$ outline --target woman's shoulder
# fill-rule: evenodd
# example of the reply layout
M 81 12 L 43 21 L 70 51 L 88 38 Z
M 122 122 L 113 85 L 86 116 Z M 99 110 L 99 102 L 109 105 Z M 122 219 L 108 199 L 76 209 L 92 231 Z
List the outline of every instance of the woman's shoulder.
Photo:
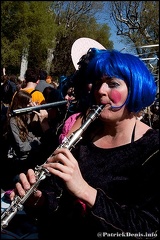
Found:
M 152 126 L 150 126 L 140 121 L 137 121 L 136 126 L 137 129 L 136 134 L 136 140 L 137 140 L 146 135 L 147 136 L 153 136 L 151 135 L 158 137 L 159 135 L 159 129 L 153 129 Z
M 149 138 L 157 140 L 158 143 L 159 141 L 159 129 L 155 129 L 151 128 L 149 129 L 148 129 L 144 135 Z
M 156 129 L 150 128 L 143 134 L 144 135 L 135 142 L 140 146 L 142 146 L 142 148 L 148 148 L 145 150 L 159 150 L 159 129 Z

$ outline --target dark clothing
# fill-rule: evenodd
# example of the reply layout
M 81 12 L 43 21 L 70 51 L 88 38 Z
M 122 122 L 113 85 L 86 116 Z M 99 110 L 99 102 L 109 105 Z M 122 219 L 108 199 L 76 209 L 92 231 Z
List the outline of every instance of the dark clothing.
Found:
M 10 104 L 12 100 L 12 98 L 14 94 L 18 89 L 17 85 L 15 85 L 17 84 L 9 80 L 7 81 L 2 85 L 1 86 L 1 98 L 2 102 L 6 104 Z
M 98 239 L 97 235 L 99 232 L 109 237 L 109 234 L 136 234 L 131 236 L 139 238 L 139 234 L 145 234 L 147 233 L 158 234 L 159 224 L 159 198 L 158 185 L 160 176 L 159 163 L 159 131 L 151 129 L 146 132 L 142 138 L 132 143 L 109 149 L 104 149 L 97 147 L 90 142 L 80 142 L 72 152 L 78 161 L 84 179 L 93 187 L 97 189 L 97 195 L 95 203 L 91 209 L 87 208 L 84 214 L 82 206 L 79 201 L 66 190 L 62 182 L 52 176 L 41 182 L 40 187 L 47 198 L 47 202 L 44 208 L 38 210 L 40 227 L 40 239 L 49 239 L 52 235 L 54 240 L 67 239 Z M 143 240 L 147 238 L 142 236 Z
M 8 133 L 7 139 L 3 147 L 4 155 L 2 159 L 2 164 L 3 162 L 4 169 L 7 169 L 7 179 L 6 176 L 6 171 L 2 171 L 1 174 L 2 185 L 1 186 L 4 190 L 11 189 L 15 187 L 15 183 L 18 179 L 18 175 L 22 172 L 26 172 L 30 168 L 34 168 L 38 165 L 40 165 L 44 163 L 50 155 L 55 149 L 59 142 L 58 140 L 58 136 L 56 133 L 57 129 L 56 128 L 56 122 L 53 122 L 53 127 L 50 127 L 47 131 L 43 132 L 40 137 L 36 138 L 28 125 L 29 132 L 27 138 L 24 142 L 20 139 L 19 133 L 17 125 L 15 121 L 15 117 L 10 118 L 10 124 L 11 132 Z

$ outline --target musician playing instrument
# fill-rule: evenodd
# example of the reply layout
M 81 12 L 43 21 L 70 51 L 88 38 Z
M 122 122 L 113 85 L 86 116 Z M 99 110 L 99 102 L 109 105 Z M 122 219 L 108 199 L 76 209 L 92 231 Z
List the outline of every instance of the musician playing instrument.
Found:
M 32 120 L 31 115 L 25 114 L 17 116 L 11 117 L 10 114 L 14 109 L 35 106 L 35 104 L 32 100 L 32 96 L 27 92 L 23 90 L 20 90 L 16 92 L 8 109 L 7 118 L 7 142 L 9 146 L 8 153 L 8 158 L 4 164 L 9 165 L 8 167 L 12 169 L 11 170 L 10 172 L 13 177 L 21 172 L 25 169 L 28 169 L 29 165 L 33 167 L 35 165 L 30 165 L 29 156 L 29 155 L 33 154 L 34 158 L 39 150 L 40 143 L 40 139 L 34 135 L 30 128 L 30 124 Z M 13 184 L 12 182 L 11 180 L 11 184 Z
M 6 136 L 8 148 L 8 159 L 4 159 L 4 164 L 8 170 L 8 177 L 5 183 L 4 180 L 2 185 L 3 189 L 9 188 L 13 188 L 15 184 L 14 179 L 21 172 L 25 171 L 29 168 L 35 167 L 39 163 L 44 163 L 45 160 L 53 150 L 54 146 L 49 142 L 52 140 L 53 145 L 55 140 L 58 144 L 58 138 L 55 133 L 56 129 L 59 119 L 59 113 L 57 109 L 62 102 L 57 97 L 57 102 L 48 103 L 42 105 L 38 105 L 32 101 L 32 96 L 27 92 L 23 90 L 18 90 L 15 94 L 9 107 L 7 115 L 8 115 L 7 120 L 8 121 L 7 126 Z M 15 110 L 19 113 L 13 114 Z M 32 112 L 27 110 L 32 108 Z M 62 104 L 66 104 L 65 100 Z M 6 178 L 6 176 L 3 177 Z
M 146 238 L 152 234 L 153 238 L 157 236 L 159 227 L 159 194 L 157 188 L 157 184 L 159 181 L 159 131 L 153 129 L 136 118 L 137 113 L 154 102 L 156 91 L 156 86 L 154 78 L 143 62 L 137 57 L 130 54 L 115 51 L 92 49 L 88 49 L 92 56 L 86 68 L 79 68 L 79 76 L 83 76 L 87 84 L 92 84 L 92 88 L 89 94 L 92 104 L 104 105 L 105 107 L 98 117 L 86 130 L 81 141 L 71 151 L 66 148 L 57 148 L 44 165 L 51 175 L 43 181 L 25 205 L 30 213 L 35 211 L 35 215 L 38 220 L 39 232 L 39 239 L 65 239 L 88 238 L 93 240 L 102 237 L 119 237 Z M 16 194 L 22 197 L 36 181 L 34 170 L 29 169 L 27 174 L 21 173 L 16 188 L 10 195 L 12 201 Z M 74 130 L 77 123 L 79 128 L 82 122 L 78 119 L 73 126 Z

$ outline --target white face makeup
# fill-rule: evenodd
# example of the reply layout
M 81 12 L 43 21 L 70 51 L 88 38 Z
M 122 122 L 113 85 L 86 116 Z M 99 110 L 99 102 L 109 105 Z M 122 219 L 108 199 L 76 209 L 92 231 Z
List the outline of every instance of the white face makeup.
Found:
M 103 104 L 110 105 L 110 108 L 113 109 L 119 109 L 124 106 L 125 103 L 128 95 L 128 89 L 126 84 L 123 80 L 116 78 L 104 78 L 100 81 L 97 81 L 96 85 L 95 86 L 95 93 L 96 101 L 101 103 Z

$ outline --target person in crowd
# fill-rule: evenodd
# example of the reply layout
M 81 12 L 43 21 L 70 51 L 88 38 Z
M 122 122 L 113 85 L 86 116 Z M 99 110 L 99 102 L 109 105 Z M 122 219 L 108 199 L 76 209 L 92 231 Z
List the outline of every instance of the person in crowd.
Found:
M 73 109 L 73 105 L 71 102 L 68 98 L 68 95 L 63 97 L 61 93 L 60 89 L 56 89 L 49 86 L 44 89 L 43 94 L 45 98 L 45 102 L 48 103 L 56 102 L 59 101 L 68 100 L 68 103 L 65 105 L 58 107 L 59 106 L 49 109 L 46 114 L 48 115 L 49 112 L 50 126 L 52 129 L 52 131 L 55 131 L 57 136 L 58 133 L 61 133 L 63 125 L 68 116 L 72 115 L 74 112 L 75 111 L 71 112 L 71 110 L 75 110 Z M 65 130 L 64 133 L 65 135 Z
M 51 139 L 53 140 L 57 128 L 56 127 L 60 119 L 60 110 L 56 107 L 46 110 L 45 109 L 38 111 L 40 112 L 34 111 L 31 113 L 26 113 L 18 114 L 14 116 L 11 115 L 14 110 L 24 108 L 31 106 L 35 106 L 35 103 L 32 102 L 32 96 L 27 92 L 23 90 L 16 91 L 16 93 L 9 108 L 7 113 L 8 117 L 8 126 L 6 143 L 8 151 L 8 161 L 5 162 L 6 164 L 10 163 L 11 174 L 11 178 L 21 172 L 39 163 L 37 161 L 40 157 L 44 163 L 44 157 L 50 156 L 49 155 L 54 148 L 53 148 L 52 144 L 48 144 Z M 46 100 L 47 103 L 59 100 L 59 96 L 54 92 L 52 96 L 51 93 Z M 47 150 L 47 146 L 52 148 L 49 153 Z M 34 129 L 33 128 L 33 122 L 35 122 Z M 52 91 L 56 90 L 51 87 Z M 41 149 L 45 149 L 43 152 Z M 38 136 L 37 131 L 39 134 Z
M 43 93 L 43 92 L 45 88 L 50 86 L 50 87 L 54 88 L 55 87 L 51 84 L 46 82 L 47 76 L 47 72 L 44 70 L 40 69 L 39 74 L 39 81 L 35 89 Z
M 34 164 L 30 164 L 29 157 L 34 152 L 35 152 L 34 159 L 38 150 L 38 146 L 40 145 L 40 141 L 32 132 L 29 126 L 31 121 L 31 115 L 26 113 L 13 116 L 11 115 L 13 111 L 14 110 L 31 106 L 34 106 L 34 103 L 32 101 L 32 96 L 27 92 L 23 90 L 18 90 L 15 94 L 9 107 L 7 113 L 7 126 L 8 124 L 7 131 L 7 140 L 6 142 L 8 146 L 8 157 L 7 162 L 5 158 L 5 164 L 9 165 L 11 172 L 11 180 L 13 175 L 14 176 L 27 169 L 31 166 L 35 166 Z
M 58 135 L 61 130 L 61 128 L 65 119 L 66 114 L 67 110 L 67 104 L 66 104 L 58 106 L 52 107 L 50 107 L 46 112 L 46 117 L 48 120 L 48 126 L 46 126 L 47 129 L 50 133 L 48 137 L 48 139 L 49 141 L 44 141 L 44 145 L 46 143 L 51 152 L 50 151 L 50 155 L 54 148 L 53 147 L 49 142 L 50 140 L 51 143 L 55 136 L 56 137 L 58 142 L 59 135 Z M 59 91 L 59 90 L 49 86 L 44 89 L 43 94 L 45 98 L 45 102 L 48 103 L 60 102 L 63 101 L 63 100 Z
M 69 79 L 71 78 L 63 75 L 61 77 L 60 75 L 58 89 L 60 91 L 62 99 L 63 98 L 64 99 L 67 94 L 68 89 L 72 87 L 73 87 L 72 84 L 71 80 Z
M 45 99 L 42 93 L 42 92 L 37 90 L 36 87 L 38 84 L 40 80 L 39 81 L 40 76 L 39 69 L 37 68 L 28 68 L 26 71 L 25 75 L 25 79 L 26 85 L 23 89 L 24 90 L 31 94 L 32 96 L 32 101 L 39 105 L 45 103 Z
M 46 82 L 49 84 L 53 85 L 56 90 L 58 86 L 58 84 L 54 79 L 52 76 L 48 75 L 46 79 Z
M 53 83 L 52 82 L 52 77 L 49 75 L 47 75 L 46 82 L 49 84 Z
M 99 236 L 108 237 L 118 237 L 147 238 L 151 233 L 155 238 L 159 233 L 159 192 L 157 186 L 159 179 L 159 131 L 154 129 L 140 121 L 137 117 L 137 113 L 154 102 L 157 88 L 154 77 L 143 62 L 137 57 L 131 54 L 121 52 L 114 50 L 99 50 L 92 47 L 89 52 L 92 56 L 85 68 L 79 68 L 79 76 L 84 76 L 83 83 L 85 86 L 92 85 L 89 95 L 85 98 L 86 102 L 86 112 L 82 112 L 81 116 L 75 120 L 70 132 L 74 135 L 74 130 L 80 128 L 86 119 L 86 115 L 91 107 L 95 105 L 103 105 L 103 109 L 97 119 L 92 122 L 82 135 L 82 140 L 78 135 L 78 143 L 71 150 L 63 145 L 58 146 L 43 166 L 50 172 L 51 176 L 42 181 L 24 205 L 28 212 L 33 214 L 36 218 L 39 229 L 39 239 L 49 239 L 51 235 L 55 239 L 67 238 L 74 239 L 78 236 L 80 238 L 99 239 Z M 34 169 L 28 169 L 27 174 L 21 173 L 14 189 L 9 196 L 12 201 L 16 195 L 24 196 L 26 192 L 36 181 Z
M 10 75 L 4 75 L 2 76 L 1 95 L 1 159 L 5 161 L 6 157 L 8 154 L 8 148 L 7 129 L 7 112 L 10 105 L 12 101 L 12 99 L 14 95 L 17 91 L 19 89 L 18 80 L 16 76 L 17 75 L 12 74 Z
M 25 79 L 23 79 L 20 77 L 19 76 L 17 80 L 18 90 L 22 89 L 26 87 L 26 83 Z
M 48 86 L 44 89 L 43 94 L 45 98 L 45 102 L 48 103 L 59 101 L 62 101 L 63 99 L 60 94 L 60 91 L 59 90 L 54 88 L 50 86 Z
M 74 85 L 73 78 L 76 79 L 76 74 L 75 74 L 68 76 L 69 77 L 62 75 L 59 79 L 59 84 L 57 88 L 60 92 L 61 96 L 64 100 L 68 100 L 68 109 L 66 117 L 68 118 L 71 115 L 77 112 L 78 111 L 79 113 L 79 99 L 81 98 L 81 94 L 79 94 L 80 89 L 83 84 L 78 85 L 78 81 L 74 81 L 77 83 L 75 84 Z M 77 90 L 76 95 L 75 92 L 75 87 Z M 79 87 L 79 91 L 78 89 Z
M 16 91 L 18 90 L 17 79 L 16 75 L 12 74 L 10 75 L 4 75 L 2 78 L 3 85 L 2 83 L 1 88 L 1 99 L 3 103 L 4 104 L 8 106 L 11 103 L 12 99 L 13 96 Z
M 71 100 L 75 100 L 74 88 L 72 87 L 70 87 L 67 91 L 67 92 L 64 98 L 65 98 L 65 99 L 70 101 Z

